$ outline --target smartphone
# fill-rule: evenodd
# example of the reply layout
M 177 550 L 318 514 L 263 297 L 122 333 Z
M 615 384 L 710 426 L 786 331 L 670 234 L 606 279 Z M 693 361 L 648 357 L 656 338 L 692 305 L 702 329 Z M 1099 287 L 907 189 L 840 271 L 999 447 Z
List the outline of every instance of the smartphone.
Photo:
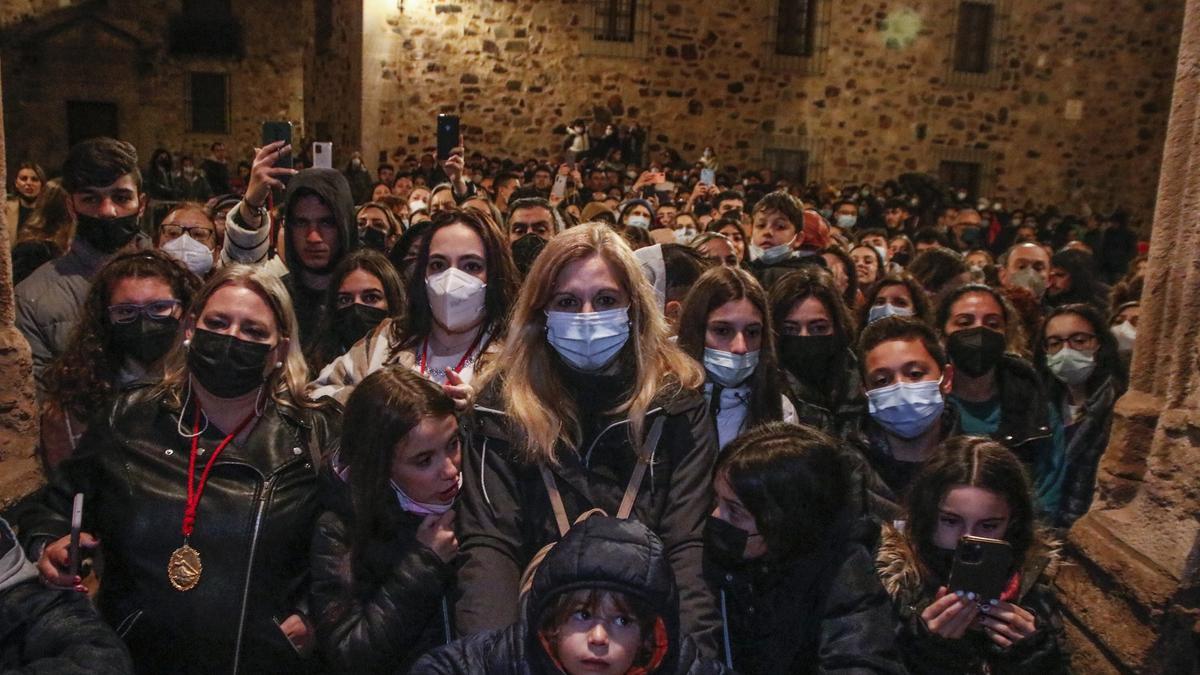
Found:
M 715 185 L 715 170 L 706 168 L 701 170 L 700 177 L 700 182 L 706 185 Z
M 962 591 L 975 593 L 977 601 L 982 602 L 1000 598 L 1011 575 L 1013 556 L 1010 544 L 1004 541 L 967 535 L 961 538 L 956 549 L 948 582 L 948 589 L 952 592 Z
M 333 169 L 332 146 L 332 142 L 314 142 L 312 145 L 312 164 L 313 168 L 322 168 Z
M 460 126 L 460 120 L 459 115 L 439 114 L 437 118 L 437 160 L 442 161 L 448 159 L 453 148 L 458 147 L 461 139 Z
M 642 198 L 648 200 L 656 197 L 656 188 L 652 185 L 642 187 Z
M 565 197 L 567 189 L 568 179 L 566 175 L 559 174 L 556 178 L 551 191 L 551 196 L 560 199 Z
M 69 572 L 72 577 L 79 575 L 80 565 L 80 535 L 82 520 L 82 514 L 84 498 L 83 493 L 77 493 L 74 497 L 72 510 L 71 529 L 69 547 Z
M 656 191 L 663 193 L 673 193 L 676 188 L 674 183 L 669 181 L 664 181 L 656 184 Z
M 293 124 L 289 121 L 269 121 L 262 124 L 262 142 L 264 146 L 277 141 L 283 141 L 288 145 L 292 144 L 293 134 Z M 276 163 L 276 167 L 293 168 L 293 159 L 290 152 L 281 156 Z

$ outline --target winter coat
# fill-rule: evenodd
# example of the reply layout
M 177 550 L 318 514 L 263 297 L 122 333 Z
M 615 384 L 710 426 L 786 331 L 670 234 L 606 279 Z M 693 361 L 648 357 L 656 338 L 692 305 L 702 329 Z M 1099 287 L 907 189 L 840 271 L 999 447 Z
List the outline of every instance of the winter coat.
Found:
M 42 391 L 42 374 L 52 361 L 66 351 L 72 333 L 79 320 L 87 293 L 96 274 L 113 256 L 96 250 L 80 237 L 76 237 L 65 255 L 41 266 L 15 287 L 16 323 L 32 349 L 34 377 L 38 385 L 39 397 Z
M 348 486 L 335 476 L 324 477 L 327 510 L 319 518 L 312 539 L 310 615 L 315 624 L 319 649 L 331 671 L 360 674 L 405 671 L 419 655 L 450 640 L 451 611 L 446 600 L 453 585 L 454 568 L 416 540 L 416 531 L 424 518 L 403 511 L 389 489 L 387 494 L 386 515 L 382 529 L 388 536 L 367 542 L 361 568 L 355 571 L 352 560 L 353 514 Z
M 521 456 L 521 430 L 513 428 L 500 403 L 498 380 L 482 392 L 476 407 L 470 447 L 463 450 L 464 485 L 458 509 L 457 529 L 464 563 L 459 575 L 458 628 L 465 634 L 506 626 L 518 620 L 516 604 L 519 577 L 537 551 L 560 537 L 539 466 Z M 717 453 L 715 430 L 700 393 L 664 390 L 644 418 L 646 430 L 660 417 L 666 418 L 650 467 L 642 481 L 631 517 L 644 523 L 662 539 L 680 591 L 683 630 L 696 635 L 703 649 L 715 649 L 717 619 L 714 601 L 702 578 L 702 539 L 704 523 L 713 503 L 711 479 Z M 644 439 L 630 439 L 628 418 L 607 419 L 597 414 L 591 432 L 585 431 L 578 452 L 562 447 L 557 451 L 558 465 L 550 467 L 570 521 L 594 507 L 615 515 L 632 474 Z
M 26 558 L 7 522 L 0 518 L 0 673 L 12 673 L 58 675 L 121 675 L 134 672 L 128 652 L 118 636 L 102 620 L 84 594 L 69 590 L 50 590 L 39 581 L 36 566 Z
M 830 538 L 823 549 L 784 563 L 758 559 L 737 567 L 728 566 L 707 555 L 705 559 L 705 573 L 719 598 L 732 651 L 732 667 L 746 675 L 822 673 L 905 673 L 895 642 L 895 623 L 888 598 L 875 573 L 873 558 L 880 528 L 870 520 L 851 515 L 857 509 L 849 509 L 830 530 Z
M 1000 648 L 981 631 L 971 630 L 962 638 L 954 641 L 930 634 L 920 614 L 933 602 L 937 589 L 946 583 L 942 579 L 924 578 L 914 550 L 906 537 L 896 529 L 885 525 L 876 561 L 877 570 L 884 587 L 891 599 L 899 621 L 897 637 L 906 665 L 912 672 L 933 675 L 965 675 L 989 673 L 995 675 L 1057 675 L 1067 673 L 1067 658 L 1060 649 L 1063 633 L 1061 616 L 1048 578 L 1055 572 L 1060 558 L 1059 544 L 1043 532 L 1039 532 L 1020 570 L 1019 590 L 1013 603 L 1034 614 L 1037 628 L 1035 633 L 1007 648 Z
M 1113 420 L 1114 405 L 1119 393 L 1114 379 L 1110 376 L 1089 395 L 1083 410 L 1083 416 L 1067 441 L 1064 458 L 1062 494 L 1057 525 L 1066 528 L 1085 513 L 1091 505 L 1096 483 L 1099 461 L 1107 446 Z
M 666 544 L 641 523 L 596 515 L 577 524 L 551 549 L 534 574 L 532 587 L 522 603 L 519 622 L 502 629 L 481 633 L 440 648 L 421 659 L 410 672 L 414 675 L 484 674 L 491 675 L 524 675 L 557 674 L 563 672 L 539 640 L 538 631 L 544 613 L 561 594 L 583 589 L 599 588 L 617 592 L 639 600 L 656 614 L 661 625 L 656 626 L 653 652 L 661 655 L 661 665 L 650 672 L 662 675 L 717 675 L 728 672 L 717 662 L 701 658 L 691 638 L 682 636 L 679 624 L 679 597 Z M 510 602 L 516 604 L 515 595 Z
M 314 400 L 329 395 L 344 404 L 358 384 L 369 375 L 385 367 L 397 366 L 420 371 L 414 351 L 403 346 L 405 337 L 400 334 L 401 325 L 393 318 L 383 320 L 378 326 L 352 346 L 347 352 L 330 362 L 306 388 L 306 394 Z M 465 383 L 478 381 L 482 373 L 493 364 L 503 345 L 499 340 L 488 340 L 482 353 L 471 364 L 469 373 L 464 369 L 462 375 Z
M 830 371 L 829 387 L 831 396 L 817 390 L 808 383 L 802 381 L 785 368 L 787 386 L 785 391 L 794 404 L 797 416 L 801 423 L 814 427 L 836 438 L 847 439 L 867 412 L 866 400 L 857 358 L 852 351 L 847 350 L 840 369 Z
M 244 443 L 230 443 L 213 465 L 200 502 L 190 544 L 201 556 L 202 574 L 196 587 L 182 593 L 170 585 L 167 570 L 172 553 L 184 543 L 181 528 L 185 509 L 191 442 L 178 432 L 193 421 L 193 407 L 181 411 L 149 387 L 138 387 L 121 394 L 110 412 L 93 420 L 73 457 L 63 462 L 40 498 L 24 512 L 20 524 L 23 542 L 30 552 L 69 533 L 72 496 L 81 491 L 85 496 L 83 529 L 100 539 L 104 565 L 97 603 L 103 617 L 125 638 L 140 672 L 301 673 L 307 666 L 279 627 L 281 621 L 305 608 L 311 535 L 320 511 L 317 476 L 323 462 L 321 454 L 336 452 L 340 436 L 337 405 L 301 410 L 268 402 Z M 210 454 L 226 435 L 211 425 L 199 438 L 199 446 Z

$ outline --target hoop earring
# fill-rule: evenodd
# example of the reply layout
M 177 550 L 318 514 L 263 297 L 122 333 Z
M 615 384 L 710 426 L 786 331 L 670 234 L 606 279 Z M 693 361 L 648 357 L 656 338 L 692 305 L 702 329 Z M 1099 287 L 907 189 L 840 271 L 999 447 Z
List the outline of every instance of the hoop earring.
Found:
M 259 393 L 255 401 L 255 415 L 261 417 L 265 409 L 265 401 L 263 395 L 265 391 L 265 382 L 259 386 Z
M 180 435 L 185 438 L 194 438 L 203 434 L 207 429 L 209 424 L 209 420 L 206 413 L 201 408 L 201 414 L 204 419 L 204 424 L 199 430 L 193 433 L 188 433 L 183 429 L 182 424 L 184 413 L 191 399 L 192 391 L 191 375 L 189 373 L 185 396 L 177 423 L 177 430 Z

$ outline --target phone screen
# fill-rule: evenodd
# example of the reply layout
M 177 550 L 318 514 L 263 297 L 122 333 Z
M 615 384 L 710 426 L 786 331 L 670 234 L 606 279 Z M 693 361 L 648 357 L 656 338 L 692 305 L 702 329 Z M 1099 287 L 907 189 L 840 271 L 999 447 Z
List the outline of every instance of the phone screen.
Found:
M 700 182 L 707 185 L 715 185 L 715 171 L 712 169 L 701 169 Z
M 461 137 L 460 130 L 460 119 L 458 115 L 439 114 L 437 118 L 437 157 L 440 162 L 449 158 L 452 149 L 458 146 Z

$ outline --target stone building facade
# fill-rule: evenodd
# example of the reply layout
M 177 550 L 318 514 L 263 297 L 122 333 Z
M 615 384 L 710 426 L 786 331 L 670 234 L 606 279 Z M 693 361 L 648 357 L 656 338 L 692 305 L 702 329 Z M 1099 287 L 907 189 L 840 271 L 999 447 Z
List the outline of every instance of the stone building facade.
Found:
M 436 112 L 460 113 L 471 149 L 511 156 L 553 158 L 561 148 L 563 123 L 582 116 L 596 124 L 637 122 L 648 131 L 651 150 L 672 149 L 691 161 L 710 143 L 726 165 L 800 167 L 807 178 L 839 182 L 884 180 L 909 171 L 940 172 L 944 164 L 977 172 L 979 193 L 1009 205 L 1058 203 L 1074 211 L 1124 206 L 1144 225 L 1152 210 L 1182 15 L 1182 0 L 1100 1 L 979 0 L 970 4 L 940 0 L 799 0 L 625 0 L 633 10 L 628 43 L 601 40 L 603 0 L 299 0 L 293 3 L 246 0 L 230 3 L 246 37 L 244 59 L 210 59 L 170 56 L 163 17 L 179 12 L 185 0 L 15 0 L 0 9 L 10 133 L 9 162 L 30 154 L 52 165 L 64 154 L 63 105 L 81 97 L 119 102 L 122 134 L 148 153 L 157 144 L 200 153 L 218 137 L 243 154 L 257 140 L 259 122 L 285 116 L 301 124 L 309 138 L 334 141 L 339 165 L 358 147 L 372 167 L 380 155 L 431 147 Z M 194 70 L 229 73 L 230 128 L 226 134 L 194 133 L 187 124 L 186 79 Z M 961 72 L 955 68 L 956 33 L 966 4 L 990 7 L 987 73 Z M 779 55 L 779 7 L 792 4 L 811 10 L 805 56 Z M 20 32 L 20 26 L 72 11 L 103 17 L 111 29 L 95 41 L 83 36 L 87 21 L 59 30 Z

